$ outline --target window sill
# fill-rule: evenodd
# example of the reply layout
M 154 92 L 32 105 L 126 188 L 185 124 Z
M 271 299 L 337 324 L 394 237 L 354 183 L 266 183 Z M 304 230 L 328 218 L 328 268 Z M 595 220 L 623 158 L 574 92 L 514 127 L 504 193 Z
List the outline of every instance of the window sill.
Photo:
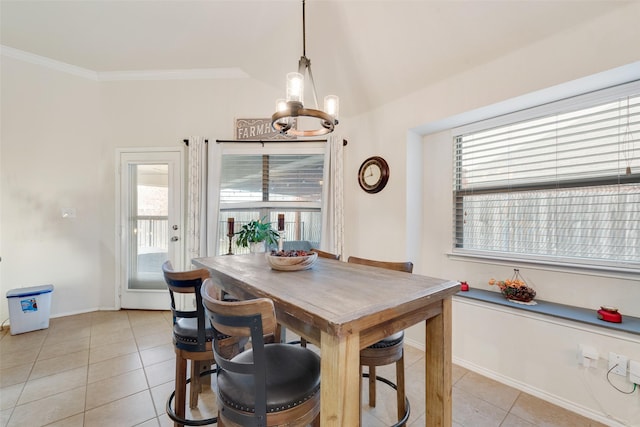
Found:
M 622 315 L 622 323 L 616 323 L 608 322 L 598 319 L 597 314 L 595 309 L 588 309 L 550 302 L 536 299 L 537 305 L 524 305 L 510 302 L 499 293 L 486 290 L 474 289 L 463 292 L 458 292 L 456 296 L 503 306 L 519 310 L 570 320 L 581 323 L 628 333 L 636 335 L 640 335 L 640 318 L 630 316 Z

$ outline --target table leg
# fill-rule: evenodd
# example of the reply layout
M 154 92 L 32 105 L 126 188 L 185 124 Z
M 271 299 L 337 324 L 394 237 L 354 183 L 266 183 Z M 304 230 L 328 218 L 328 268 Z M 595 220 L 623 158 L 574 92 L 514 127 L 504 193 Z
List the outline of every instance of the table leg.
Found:
M 442 426 L 447 427 L 452 425 L 452 403 L 451 374 L 452 354 L 451 297 L 442 300 L 442 313 L 426 320 L 426 350 L 425 354 L 426 374 L 425 381 L 426 393 L 426 411 L 425 418 L 426 426 Z
M 321 427 L 332 427 L 357 426 L 360 422 L 360 413 L 359 336 L 355 334 L 339 337 L 322 332 L 321 337 Z

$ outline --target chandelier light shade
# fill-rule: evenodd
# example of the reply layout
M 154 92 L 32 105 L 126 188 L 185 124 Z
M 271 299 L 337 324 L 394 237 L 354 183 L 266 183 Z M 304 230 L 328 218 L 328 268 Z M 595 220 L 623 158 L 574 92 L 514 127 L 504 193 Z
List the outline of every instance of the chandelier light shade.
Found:
M 298 72 L 288 73 L 286 77 L 286 99 L 276 99 L 276 111 L 272 116 L 272 125 L 273 129 L 285 135 L 298 137 L 319 136 L 327 134 L 333 131 L 338 123 L 339 101 L 337 95 L 327 95 L 324 99 L 324 109 L 320 110 L 318 106 L 317 95 L 310 62 L 306 55 L 305 12 L 305 0 L 302 0 L 303 42 L 303 53 L 298 64 Z M 304 107 L 305 74 L 310 82 L 315 104 L 315 109 Z M 297 117 L 305 117 L 312 118 L 317 127 L 310 129 L 301 129 Z

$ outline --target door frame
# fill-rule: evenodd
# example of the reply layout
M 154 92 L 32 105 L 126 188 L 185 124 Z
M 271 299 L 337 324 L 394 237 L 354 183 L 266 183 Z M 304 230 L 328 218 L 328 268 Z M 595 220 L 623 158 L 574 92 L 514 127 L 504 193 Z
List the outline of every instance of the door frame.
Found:
M 123 263 L 123 257 L 127 252 L 127 239 L 124 238 L 127 228 L 122 210 L 124 208 L 122 204 L 122 186 L 123 182 L 121 166 L 122 156 L 129 153 L 132 154 L 177 153 L 179 169 L 177 178 L 180 191 L 179 200 L 178 216 L 179 224 L 178 237 L 180 242 L 180 260 L 184 259 L 185 253 L 184 240 L 185 234 L 184 230 L 185 226 L 185 164 L 184 166 L 185 152 L 184 147 L 180 146 L 175 146 L 171 147 L 142 147 L 116 148 L 115 172 L 116 176 L 115 189 L 115 200 L 116 204 L 115 215 L 115 266 L 116 270 L 115 279 L 115 309 L 119 311 L 122 307 L 122 292 L 127 280 L 127 265 Z M 169 308 L 169 301 L 167 298 L 167 311 Z M 148 162 L 152 163 L 152 159 Z

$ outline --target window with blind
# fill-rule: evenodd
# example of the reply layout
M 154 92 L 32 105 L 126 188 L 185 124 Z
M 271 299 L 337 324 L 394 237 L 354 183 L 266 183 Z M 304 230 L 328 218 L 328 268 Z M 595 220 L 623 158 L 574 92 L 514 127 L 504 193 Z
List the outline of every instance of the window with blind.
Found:
M 514 117 L 502 117 L 498 126 L 475 124 L 465 132 L 454 133 L 454 234 L 454 252 L 462 254 L 545 262 L 564 265 L 586 265 L 590 267 L 640 272 L 640 85 L 636 83 L 519 113 Z
M 315 247 L 319 246 L 322 220 L 321 212 L 323 189 L 324 149 L 319 149 L 302 151 L 296 149 L 288 150 L 294 153 L 263 149 L 241 152 L 223 153 L 221 163 L 219 234 L 218 252 L 222 254 L 228 251 L 227 218 L 234 218 L 236 232 L 244 224 L 252 220 L 262 219 L 273 224 L 272 228 L 277 229 L 278 214 L 285 214 L 285 241 L 307 241 Z M 236 248 L 234 242 L 233 253 L 247 253 L 249 249 Z

